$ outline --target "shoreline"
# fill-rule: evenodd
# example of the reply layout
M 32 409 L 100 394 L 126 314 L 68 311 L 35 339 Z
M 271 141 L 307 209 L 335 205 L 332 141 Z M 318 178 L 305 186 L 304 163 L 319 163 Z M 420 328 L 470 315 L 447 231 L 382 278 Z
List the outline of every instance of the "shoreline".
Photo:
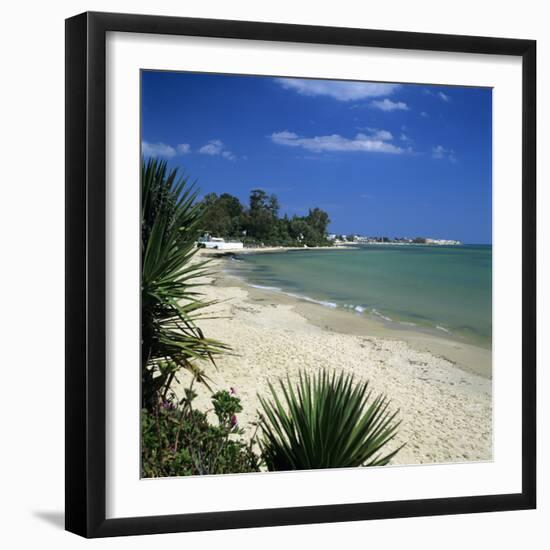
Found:
M 233 354 L 216 358 L 217 369 L 205 364 L 205 368 L 216 389 L 236 388 L 244 409 L 239 415 L 239 424 L 250 438 L 254 433 L 259 394 L 268 396 L 268 383 L 287 376 L 295 380 L 300 369 L 312 372 L 322 368 L 342 370 L 354 374 L 358 379 L 369 380 L 374 393 L 386 393 L 394 409 L 399 409 L 402 422 L 394 446 L 407 442 L 407 446 L 392 460 L 391 464 L 418 464 L 442 462 L 484 461 L 492 459 L 492 385 L 490 370 L 484 374 L 471 367 L 477 362 L 490 361 L 490 351 L 432 336 L 390 329 L 374 321 L 349 312 L 302 301 L 283 294 L 250 287 L 243 281 L 223 271 L 227 258 L 213 258 L 213 266 L 217 271 L 201 289 L 205 299 L 219 301 L 207 310 L 207 318 L 198 322 L 208 337 L 218 339 L 232 346 Z M 209 408 L 209 393 L 202 388 L 196 401 L 201 407 Z M 183 387 L 187 381 L 184 374 L 181 380 Z
M 305 295 L 294 294 L 279 288 L 251 284 L 242 276 L 234 271 L 234 266 L 229 264 L 228 258 L 243 254 L 272 253 L 300 250 L 334 250 L 334 247 L 321 247 L 305 249 L 299 248 L 281 248 L 271 247 L 229 251 L 220 251 L 208 250 L 206 256 L 213 256 L 226 277 L 234 279 L 233 284 L 241 286 L 253 295 L 267 293 L 272 299 L 281 303 L 294 305 L 309 321 L 324 328 L 345 334 L 361 335 L 367 333 L 379 337 L 405 341 L 420 351 L 430 351 L 452 362 L 459 368 L 492 379 L 492 347 L 453 334 L 437 326 L 431 327 L 418 324 L 410 325 L 408 323 L 390 319 L 379 313 L 375 315 L 361 311 L 343 308 L 327 300 L 311 298 Z M 338 248 L 349 249 L 354 247 L 338 247 Z
M 221 257 L 231 255 L 266 253 L 271 253 L 293 251 L 305 251 L 310 250 L 314 251 L 327 250 L 347 250 L 355 248 L 359 246 L 411 246 L 415 247 L 422 246 L 432 247 L 451 246 L 465 246 L 462 244 L 447 244 L 443 245 L 434 243 L 424 243 L 376 242 L 363 243 L 357 242 L 347 242 L 349 243 L 335 244 L 328 246 L 320 246 L 310 247 L 306 246 L 298 247 L 279 246 L 249 247 L 223 250 L 202 248 L 200 250 L 201 254 L 217 256 Z
M 308 246 L 300 247 L 268 246 L 266 247 L 251 247 L 239 249 L 228 249 L 224 250 L 201 248 L 199 254 L 206 256 L 211 256 L 223 258 L 228 256 L 252 254 L 271 253 L 279 253 L 291 251 L 308 251 L 341 250 L 352 249 L 359 245 L 355 243 L 351 243 L 344 245 L 325 246 L 307 247 Z
M 346 335 L 363 336 L 367 335 L 390 340 L 404 341 L 418 351 L 432 353 L 451 363 L 457 368 L 492 380 L 492 355 L 491 350 L 475 344 L 453 339 L 444 333 L 438 334 L 431 330 L 424 330 L 420 327 L 407 327 L 394 322 L 389 323 L 383 320 L 342 308 L 327 306 L 328 302 L 323 303 L 304 296 L 295 295 L 278 290 L 253 285 L 237 275 L 224 271 L 222 276 L 216 276 L 213 284 L 217 286 L 233 286 L 244 289 L 253 301 L 270 301 L 277 304 L 290 306 L 308 321 L 322 329 Z

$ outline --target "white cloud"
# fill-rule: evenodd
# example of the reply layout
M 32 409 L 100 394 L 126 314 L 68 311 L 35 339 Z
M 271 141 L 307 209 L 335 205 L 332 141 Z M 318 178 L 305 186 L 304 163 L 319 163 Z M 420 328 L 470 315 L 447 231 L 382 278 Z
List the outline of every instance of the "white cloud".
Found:
M 176 156 L 189 154 L 192 152 L 190 144 L 186 143 L 181 143 L 175 146 L 176 147 L 161 142 L 155 143 L 151 143 L 144 141 L 142 143 L 142 154 L 147 157 L 157 157 L 172 158 Z M 231 151 L 227 150 L 221 140 L 211 140 L 197 151 L 200 153 L 214 156 L 218 155 L 227 160 L 233 161 L 237 158 Z
M 202 154 L 206 154 L 212 156 L 216 156 L 220 155 L 223 158 L 232 161 L 236 159 L 235 155 L 230 151 L 226 149 L 224 144 L 221 140 L 215 139 L 217 140 L 211 140 L 197 151 Z
M 370 103 L 371 107 L 379 109 L 386 112 L 390 112 L 396 110 L 410 110 L 407 104 L 403 102 L 399 101 L 395 102 L 386 98 L 382 100 L 375 100 Z
M 415 141 L 414 140 L 404 133 L 401 133 L 400 138 L 400 140 L 404 142 L 404 143 L 411 144 Z
M 386 130 L 383 130 L 371 129 L 371 132 L 373 132 L 372 138 L 381 140 L 386 141 L 394 139 L 392 133 Z
M 390 132 L 383 130 L 377 130 L 369 135 L 362 133 L 358 133 L 355 137 L 351 139 L 343 137 L 337 134 L 323 136 L 307 137 L 302 137 L 293 132 L 286 131 L 274 132 L 270 137 L 273 142 L 279 145 L 298 147 L 317 153 L 324 152 L 347 152 L 351 151 L 360 152 L 386 153 L 399 154 L 406 151 L 390 142 L 393 138 Z
M 448 159 L 450 162 L 455 163 L 457 162 L 457 158 L 454 152 L 454 150 L 445 148 L 441 145 L 437 145 L 432 148 L 432 157 L 435 159 Z
M 382 130 L 375 128 L 370 127 L 358 126 L 356 129 L 363 133 L 368 133 L 371 138 L 375 139 L 379 139 L 385 141 L 394 139 L 392 133 L 386 130 Z
M 328 96 L 340 101 L 351 101 L 374 97 L 386 96 L 391 94 L 400 86 L 396 84 L 359 82 L 308 79 L 281 78 L 276 78 L 276 82 L 280 84 L 283 88 L 293 90 L 304 96 Z
M 228 160 L 235 160 L 235 155 L 229 151 L 223 151 L 221 154 L 222 157 Z
M 162 142 L 150 143 L 142 140 L 142 154 L 147 157 L 157 157 L 172 158 L 178 155 L 184 155 L 190 153 L 191 151 L 190 145 L 185 143 L 179 144 L 175 147 L 166 144 Z
M 210 140 L 207 144 L 203 146 L 199 149 L 199 153 L 203 154 L 212 155 L 220 155 L 223 150 L 223 142 L 219 140 Z
M 426 88 L 424 90 L 424 94 L 437 97 L 445 102 L 450 102 L 451 100 L 450 96 L 441 91 L 435 92 L 430 89 Z
M 175 157 L 177 153 L 174 147 L 168 145 L 161 142 L 155 143 L 150 143 L 142 140 L 142 154 L 147 157 L 161 157 L 170 158 Z

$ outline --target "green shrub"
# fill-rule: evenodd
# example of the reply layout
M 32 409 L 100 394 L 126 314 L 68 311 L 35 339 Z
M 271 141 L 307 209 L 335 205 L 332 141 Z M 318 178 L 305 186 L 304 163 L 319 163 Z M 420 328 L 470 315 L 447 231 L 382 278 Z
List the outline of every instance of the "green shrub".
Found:
M 325 370 L 312 376 L 300 372 L 299 381 L 295 388 L 289 379 L 279 381 L 282 399 L 270 383 L 271 402 L 259 396 L 262 409 L 259 425 L 261 429 L 260 446 L 268 469 L 277 471 L 343 467 L 372 466 L 386 465 L 401 447 L 387 454 L 382 453 L 382 449 L 395 437 L 399 423 L 395 421 L 397 412 L 391 413 L 388 409 L 389 403 L 383 394 L 371 399 L 371 393 L 368 389 L 368 382 L 355 384 L 353 376 L 342 373 L 329 375 Z
M 240 438 L 244 432 L 239 428 L 236 415 L 243 410 L 239 399 L 226 391 L 217 392 L 212 397 L 213 410 L 217 418 L 217 424 L 213 424 L 208 421 L 206 413 L 193 409 L 192 404 L 195 394 L 191 388 L 186 391 L 186 398 L 180 403 L 165 401 L 154 411 L 142 409 L 142 477 L 152 478 L 158 477 L 253 472 L 259 471 L 260 461 L 253 451 L 251 443 L 246 443 Z

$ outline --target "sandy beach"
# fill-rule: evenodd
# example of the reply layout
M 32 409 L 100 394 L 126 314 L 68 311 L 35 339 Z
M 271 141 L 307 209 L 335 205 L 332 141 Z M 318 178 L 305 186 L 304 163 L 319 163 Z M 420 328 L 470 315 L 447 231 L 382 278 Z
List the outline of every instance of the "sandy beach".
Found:
M 414 464 L 492 460 L 492 402 L 491 351 L 441 337 L 404 330 L 392 330 L 363 316 L 302 301 L 282 294 L 250 287 L 243 281 L 225 271 L 229 260 L 215 251 L 201 251 L 199 256 L 213 258 L 212 267 L 216 274 L 201 289 L 206 299 L 219 301 L 204 314 L 217 317 L 199 322 L 205 334 L 232 346 L 233 354 L 217 358 L 217 368 L 204 365 L 216 389 L 235 388 L 242 401 L 243 410 L 238 419 L 247 436 L 253 436 L 258 402 L 257 394 L 268 395 L 268 382 L 289 375 L 293 380 L 300 369 L 312 372 L 323 368 L 344 370 L 363 380 L 369 380 L 374 393 L 383 392 L 391 399 L 392 407 L 400 410 L 401 427 L 392 447 L 407 443 L 391 464 Z M 197 404 L 202 407 L 209 403 L 207 390 L 199 387 Z M 275 252 L 283 249 L 261 250 Z M 189 381 L 182 377 L 182 385 Z

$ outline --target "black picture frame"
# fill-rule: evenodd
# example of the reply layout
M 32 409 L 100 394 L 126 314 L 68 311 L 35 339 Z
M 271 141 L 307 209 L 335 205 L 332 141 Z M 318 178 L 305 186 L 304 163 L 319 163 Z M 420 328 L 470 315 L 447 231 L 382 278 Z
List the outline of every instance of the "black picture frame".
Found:
M 81 536 L 98 537 L 331 522 L 528 509 L 536 507 L 536 155 L 536 41 L 527 40 L 265 23 L 106 13 L 84 13 L 66 20 L 66 424 L 66 529 Z M 523 74 L 522 167 L 523 258 L 522 321 L 522 489 L 521 493 L 372 503 L 327 505 L 301 507 L 106 519 L 106 412 L 106 205 L 105 148 L 106 126 L 105 93 L 106 87 L 105 44 L 107 31 L 280 41 L 288 42 L 506 55 L 521 57 Z

